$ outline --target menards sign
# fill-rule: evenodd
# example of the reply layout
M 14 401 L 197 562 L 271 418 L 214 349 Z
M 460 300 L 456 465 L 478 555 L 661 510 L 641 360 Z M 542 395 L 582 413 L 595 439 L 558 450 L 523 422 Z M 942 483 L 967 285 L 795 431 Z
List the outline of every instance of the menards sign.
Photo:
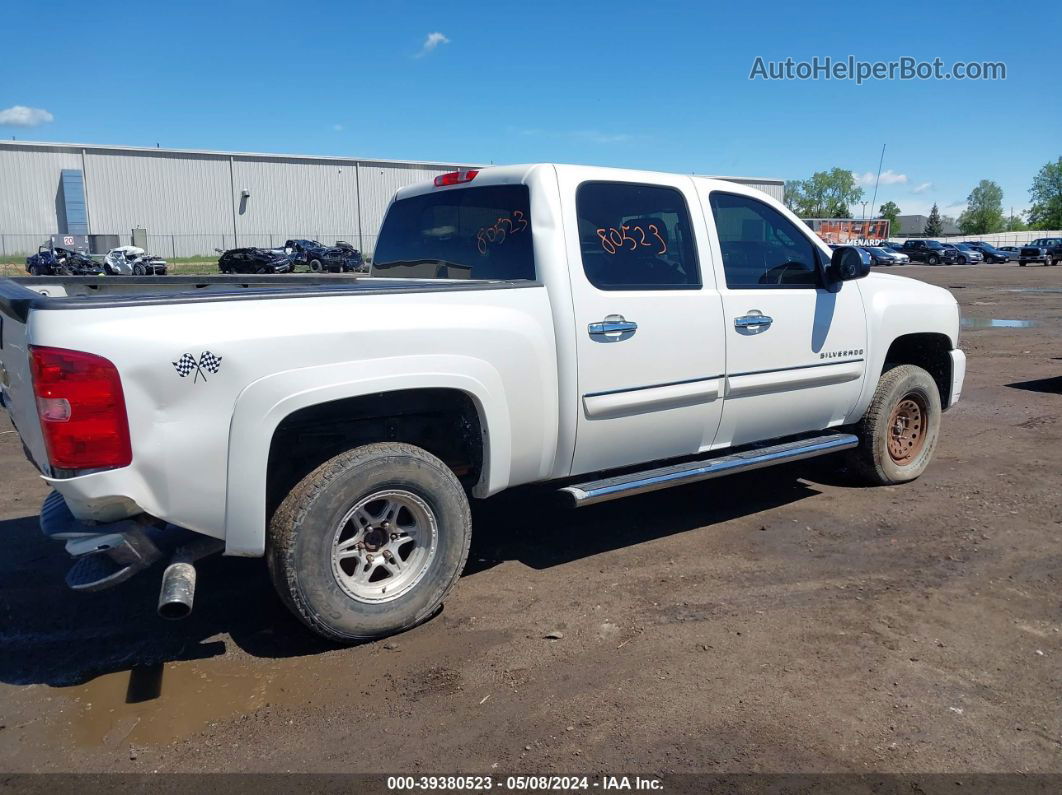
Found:
M 803 219 L 805 223 L 825 242 L 835 244 L 878 245 L 889 238 L 889 219 L 860 220 L 852 219 Z

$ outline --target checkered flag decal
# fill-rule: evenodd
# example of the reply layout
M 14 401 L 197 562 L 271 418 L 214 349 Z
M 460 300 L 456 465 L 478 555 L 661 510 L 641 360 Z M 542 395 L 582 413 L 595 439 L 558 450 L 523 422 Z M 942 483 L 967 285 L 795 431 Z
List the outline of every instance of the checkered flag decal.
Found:
M 183 378 L 195 371 L 199 369 L 195 359 L 191 354 L 185 353 L 178 360 L 172 363 L 179 376 Z
M 180 377 L 184 378 L 195 372 L 194 383 L 201 375 L 206 381 L 206 371 L 214 375 L 219 371 L 221 362 L 223 357 L 217 356 L 208 350 L 201 354 L 198 363 L 194 356 L 189 353 L 184 353 L 177 361 L 171 362 Z
M 209 351 L 205 351 L 201 356 L 199 362 L 199 366 L 212 374 L 216 374 L 219 370 L 222 357 L 216 356 Z

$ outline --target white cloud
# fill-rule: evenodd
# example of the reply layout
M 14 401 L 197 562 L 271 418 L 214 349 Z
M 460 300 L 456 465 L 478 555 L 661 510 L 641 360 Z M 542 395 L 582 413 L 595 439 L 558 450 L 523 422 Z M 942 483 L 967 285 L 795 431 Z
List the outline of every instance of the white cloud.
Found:
M 922 194 L 930 190 L 934 185 L 930 182 L 923 182 L 916 186 L 911 189 L 911 193 L 918 194 Z
M 446 44 L 450 43 L 450 39 L 441 32 L 431 32 L 426 37 L 419 52 L 414 57 L 421 58 L 431 53 L 441 44 Z
M 53 114 L 43 109 L 17 105 L 0 110 L 0 125 L 23 127 L 33 127 L 52 122 L 54 118 Z
M 579 130 L 569 133 L 570 137 L 594 143 L 604 144 L 609 143 L 619 143 L 629 141 L 634 137 L 626 133 L 616 133 L 604 132 L 591 129 L 589 130 Z
M 905 184 L 909 181 L 906 174 L 896 173 L 890 169 L 881 173 L 880 178 L 880 184 L 884 185 L 901 184 Z M 877 180 L 877 175 L 873 172 L 866 172 L 861 174 L 857 172 L 852 172 L 857 185 L 873 186 Z

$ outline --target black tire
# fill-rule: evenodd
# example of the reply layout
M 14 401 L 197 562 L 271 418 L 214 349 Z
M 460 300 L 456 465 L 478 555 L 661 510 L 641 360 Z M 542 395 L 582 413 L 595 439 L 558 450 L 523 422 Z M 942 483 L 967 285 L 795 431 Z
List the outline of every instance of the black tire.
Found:
M 861 443 L 848 454 L 851 467 L 860 480 L 870 485 L 891 485 L 908 482 L 920 476 L 931 460 L 938 442 L 942 410 L 938 387 L 928 372 L 914 365 L 900 365 L 883 372 L 871 403 L 855 430 Z M 904 447 L 903 441 L 894 431 L 894 410 L 901 410 L 906 401 L 919 405 L 923 420 L 905 425 L 904 435 L 913 435 L 907 448 L 909 459 L 899 458 L 890 452 L 890 439 L 895 441 L 895 447 Z
M 310 260 L 309 265 L 310 272 L 319 273 L 323 272 L 324 268 L 321 261 L 317 258 Z
M 1023 261 L 1021 262 L 1019 262 L 1019 266 L 1022 267 L 1026 267 L 1027 263 Z
M 964 256 L 960 256 L 957 261 L 959 265 L 964 265 L 968 262 Z
M 939 264 L 939 259 L 936 255 L 932 255 L 927 258 L 927 263 L 930 265 L 935 265 Z
M 138 263 L 133 265 L 132 270 L 132 275 L 137 276 L 145 276 L 145 269 L 143 265 Z
M 272 579 L 281 598 L 311 630 L 331 640 L 346 643 L 383 637 L 415 626 L 433 615 L 456 584 L 467 560 L 471 535 L 471 516 L 466 493 L 452 471 L 439 459 L 420 448 L 404 443 L 376 443 L 352 449 L 327 461 L 304 478 L 285 498 L 271 519 L 266 554 Z M 435 550 L 418 579 L 397 597 L 377 602 L 356 599 L 342 586 L 333 570 L 333 546 L 343 519 L 360 501 L 390 488 L 415 495 L 431 510 L 436 523 Z

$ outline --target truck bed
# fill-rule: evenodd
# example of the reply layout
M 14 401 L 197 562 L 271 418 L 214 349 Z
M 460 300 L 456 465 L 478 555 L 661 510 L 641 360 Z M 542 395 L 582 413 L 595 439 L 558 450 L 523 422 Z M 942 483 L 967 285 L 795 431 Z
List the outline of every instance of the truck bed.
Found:
M 112 276 L 72 277 L 48 276 L 7 278 L 0 280 L 0 312 L 24 323 L 31 309 L 76 309 L 139 305 L 167 304 L 321 296 L 354 293 L 376 294 L 501 289 L 532 286 L 536 283 L 523 281 L 452 280 L 430 279 L 393 279 L 340 274 L 287 274 L 283 275 L 241 275 L 116 277 Z

